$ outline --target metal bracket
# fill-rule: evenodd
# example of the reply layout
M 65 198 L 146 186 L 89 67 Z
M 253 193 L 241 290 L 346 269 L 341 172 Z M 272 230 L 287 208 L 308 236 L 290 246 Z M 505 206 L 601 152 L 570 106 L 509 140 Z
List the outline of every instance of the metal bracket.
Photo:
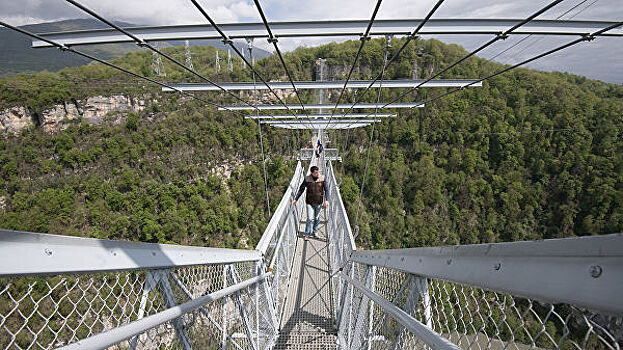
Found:
M 177 305 L 168 280 L 170 270 L 150 270 L 147 274 L 143 287 L 143 291 L 139 307 L 137 319 L 142 319 L 145 314 L 145 309 L 149 295 L 153 290 L 154 288 L 158 287 L 163 294 L 167 308 L 171 308 Z M 173 325 L 179 340 L 182 349 L 187 350 L 191 350 L 192 348 L 191 343 L 184 327 L 183 320 L 179 317 L 173 320 Z M 135 350 L 140 336 L 141 335 L 137 335 L 130 340 L 130 349 Z
M 191 293 L 178 277 L 169 270 L 168 271 L 170 276 L 176 283 L 184 293 L 191 299 L 194 299 Z M 204 306 L 199 309 L 203 314 L 206 318 L 218 329 L 218 331 L 223 332 L 223 328 L 219 325 L 205 308 Z M 234 340 L 230 335 L 225 332 L 225 335 L 230 342 L 239 350 L 244 350 Z
M 241 299 L 240 292 L 236 291 L 234 294 L 234 298 L 237 305 L 239 309 L 240 314 L 243 321 L 246 333 L 247 338 L 251 346 L 251 350 L 256 350 L 257 346 L 254 341 L 253 337 L 250 323 L 244 306 Z M 234 283 L 234 284 L 238 283 L 234 267 L 230 265 L 228 265 L 224 268 L 229 270 L 229 273 Z

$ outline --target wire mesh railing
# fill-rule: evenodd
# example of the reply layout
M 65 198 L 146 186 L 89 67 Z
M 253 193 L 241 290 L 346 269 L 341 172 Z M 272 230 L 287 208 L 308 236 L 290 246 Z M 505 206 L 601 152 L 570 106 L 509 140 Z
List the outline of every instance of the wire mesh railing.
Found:
M 623 284 L 623 276 L 620 271 L 623 263 L 623 235 L 610 235 L 534 242 L 519 242 L 455 247 L 360 251 L 354 252 L 340 274 L 338 308 L 343 310 L 339 320 L 339 339 L 343 349 L 411 349 L 416 348 L 467 349 L 620 349 L 623 341 L 622 297 L 617 288 Z
M 305 172 L 299 160 L 296 168 L 295 173 L 288 187 L 266 229 L 256 249 L 264 255 L 265 269 L 274 273 L 270 283 L 272 292 L 274 307 L 278 319 L 280 319 L 285 303 L 294 254 L 296 248 L 296 244 L 299 222 L 304 209 L 304 202 L 300 201 L 293 205 L 291 203 L 304 176 Z
M 328 220 L 327 225 L 328 236 L 329 260 L 331 272 L 332 298 L 333 305 L 338 306 L 333 308 L 334 312 L 334 318 L 339 325 L 341 313 L 345 312 L 340 306 L 344 305 L 340 298 L 343 293 L 343 288 L 345 288 L 345 282 L 341 280 L 337 272 L 342 269 L 351 256 L 352 252 L 356 250 L 355 243 L 346 211 L 341 196 L 331 161 L 327 161 L 326 179 L 330 193 L 328 211 L 327 216 Z
M 439 335 L 462 349 L 620 349 L 623 339 L 621 331 L 623 318 L 594 312 L 574 305 L 543 302 L 537 300 L 436 279 L 430 279 L 397 270 L 353 262 L 344 272 L 376 294 L 388 301 L 420 323 L 429 327 Z M 351 286 L 348 290 L 344 326 L 340 330 L 347 349 L 409 349 L 430 347 L 378 305 L 370 301 L 362 291 Z
M 9 231 L 1 231 L 0 251 L 0 349 L 110 348 L 115 349 L 180 349 L 203 348 L 268 349 L 277 334 L 276 317 L 273 310 L 267 276 L 261 274 L 261 256 L 258 252 L 210 248 L 201 248 L 87 239 Z M 28 260 L 12 259 L 13 255 L 29 251 Z M 63 252 L 72 247 L 74 252 L 69 256 Z M 116 260 L 133 262 L 120 264 Z

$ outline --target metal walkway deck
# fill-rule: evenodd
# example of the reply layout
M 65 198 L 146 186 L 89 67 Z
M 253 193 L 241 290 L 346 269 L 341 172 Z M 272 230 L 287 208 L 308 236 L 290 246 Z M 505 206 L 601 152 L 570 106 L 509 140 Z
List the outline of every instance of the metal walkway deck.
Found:
M 287 298 L 279 335 L 275 349 L 336 349 L 336 331 L 334 325 L 330 291 L 329 259 L 326 226 L 326 209 L 320 213 L 319 239 L 309 238 L 306 242 L 301 234 L 298 238 Z M 302 235 L 304 231 L 305 224 L 302 220 L 299 231 Z

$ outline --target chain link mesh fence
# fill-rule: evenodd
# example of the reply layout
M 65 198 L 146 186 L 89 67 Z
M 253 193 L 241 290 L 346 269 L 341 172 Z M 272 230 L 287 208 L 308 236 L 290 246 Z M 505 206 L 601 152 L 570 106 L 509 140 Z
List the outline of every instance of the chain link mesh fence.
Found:
M 0 349 L 52 349 L 72 343 L 157 313 L 256 276 L 259 268 L 258 262 L 242 262 L 228 265 L 201 265 L 162 270 L 130 271 L 90 274 L 4 278 L 0 278 Z M 152 349 L 220 348 L 224 342 L 231 348 L 242 349 L 251 349 L 251 340 L 261 349 L 267 348 L 276 335 L 275 316 L 270 307 L 271 301 L 266 280 L 216 301 L 172 321 L 163 324 L 112 347 L 120 349 Z
M 430 280 L 399 271 L 381 267 L 373 267 L 363 264 L 351 263 L 345 273 L 379 295 L 463 349 L 512 349 L 516 350 L 533 349 L 620 349 L 623 342 L 623 318 L 595 313 L 569 304 L 553 304 L 439 280 Z M 373 305 L 366 296 L 347 282 L 343 282 L 342 290 L 347 290 L 341 297 L 345 306 L 340 332 L 349 349 L 365 348 L 370 349 L 402 349 L 427 348 L 421 341 L 377 305 Z

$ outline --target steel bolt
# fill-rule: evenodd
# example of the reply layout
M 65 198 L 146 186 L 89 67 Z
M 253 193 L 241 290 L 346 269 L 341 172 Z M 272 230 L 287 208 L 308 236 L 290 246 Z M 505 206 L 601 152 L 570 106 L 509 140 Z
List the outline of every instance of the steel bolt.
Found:
M 44 251 L 46 254 L 46 255 L 51 256 L 53 252 L 52 251 L 51 249 L 47 248 L 45 248 Z
M 601 266 L 597 265 L 594 265 L 590 267 L 590 273 L 593 278 L 597 278 L 600 277 L 603 271 Z
M 452 259 L 448 259 L 447 262 L 448 266 L 449 265 L 452 263 Z
M 499 271 L 501 267 L 501 263 L 496 263 L 494 266 L 494 268 L 497 272 L 498 269 Z

